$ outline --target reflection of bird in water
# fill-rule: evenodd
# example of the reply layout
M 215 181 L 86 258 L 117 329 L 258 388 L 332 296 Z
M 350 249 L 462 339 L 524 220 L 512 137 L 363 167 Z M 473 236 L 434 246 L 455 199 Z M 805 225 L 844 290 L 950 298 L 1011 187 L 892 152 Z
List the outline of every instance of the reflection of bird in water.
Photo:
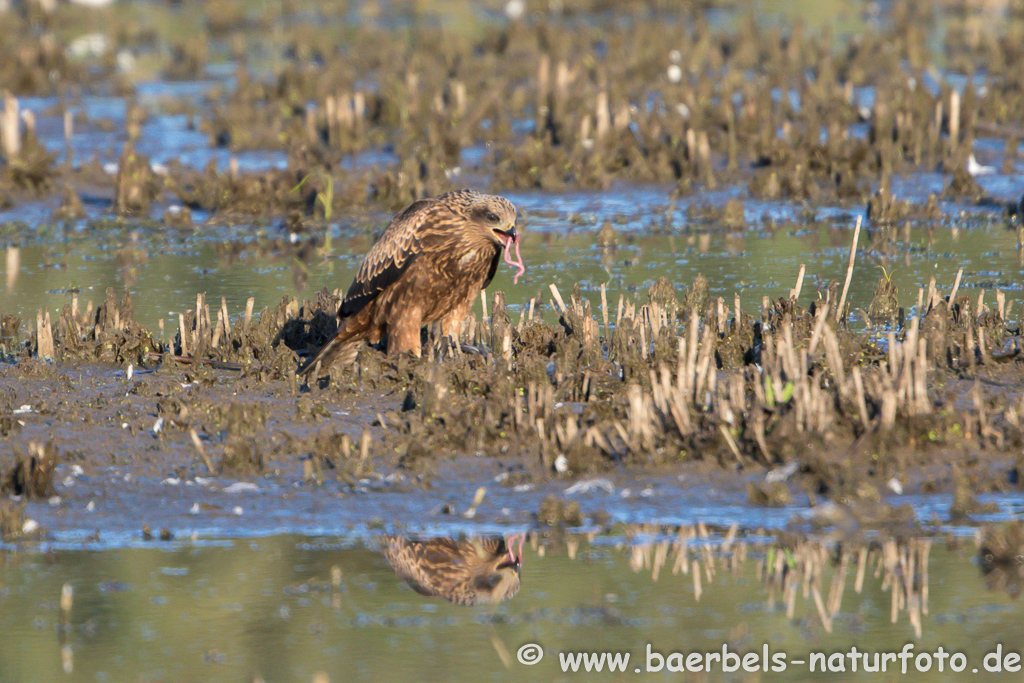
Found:
M 458 605 L 497 604 L 516 595 L 520 587 L 520 569 L 522 561 L 522 546 L 525 534 L 517 534 L 506 540 L 500 537 L 488 537 L 464 539 L 438 538 L 424 541 L 392 536 L 386 537 L 382 545 L 382 552 L 394 571 L 417 592 L 426 596 L 438 596 Z M 513 552 L 512 541 L 519 540 L 517 551 Z

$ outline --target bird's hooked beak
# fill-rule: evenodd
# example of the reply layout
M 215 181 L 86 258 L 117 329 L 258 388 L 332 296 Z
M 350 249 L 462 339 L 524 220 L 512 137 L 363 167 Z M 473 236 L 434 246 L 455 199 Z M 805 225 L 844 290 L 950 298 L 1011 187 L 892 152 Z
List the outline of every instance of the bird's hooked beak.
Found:
M 494 229 L 493 232 L 497 234 L 507 250 L 512 244 L 519 244 L 519 235 L 514 224 L 507 230 Z

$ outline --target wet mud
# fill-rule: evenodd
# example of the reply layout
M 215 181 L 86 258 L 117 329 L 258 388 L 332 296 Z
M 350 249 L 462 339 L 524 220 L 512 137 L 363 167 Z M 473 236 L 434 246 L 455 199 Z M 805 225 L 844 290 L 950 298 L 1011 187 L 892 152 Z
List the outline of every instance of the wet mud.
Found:
M 423 358 L 391 355 L 365 344 L 354 366 L 336 365 L 318 379 L 297 376 L 300 361 L 332 333 L 339 295 L 325 290 L 308 300 L 284 299 L 276 308 L 233 315 L 222 306 L 214 317 L 203 295 L 179 319 L 181 327 L 165 341 L 133 320 L 134 298 L 109 291 L 101 306 L 82 310 L 75 299 L 54 322 L 41 314 L 31 335 L 12 325 L 0 374 L 5 440 L 14 452 L 0 470 L 3 492 L 22 500 L 49 500 L 64 524 L 81 528 L 104 498 L 144 506 L 156 488 L 191 487 L 194 506 L 138 523 L 164 529 L 209 506 L 231 515 L 216 491 L 257 490 L 343 507 L 342 499 L 371 490 L 413 493 L 409 505 L 456 493 L 451 479 L 462 479 L 464 517 L 493 504 L 472 483 L 503 490 L 504 521 L 559 528 L 628 520 L 630 505 L 607 498 L 592 499 L 588 510 L 566 493 L 574 481 L 610 493 L 619 481 L 644 476 L 673 486 L 659 493 L 668 505 L 675 489 L 697 495 L 721 485 L 749 507 L 814 508 L 822 525 L 888 534 L 900 525 L 937 530 L 942 524 L 899 502 L 903 495 L 953 495 L 943 519 L 961 524 L 1001 508 L 977 498 L 1019 492 L 1022 402 L 1019 343 L 998 309 L 968 297 L 932 291 L 919 310 L 882 337 L 873 330 L 851 331 L 837 285 L 803 309 L 798 297 L 769 301 L 755 314 L 708 297 L 700 277 L 678 296 L 667 281 L 656 282 L 639 302 L 622 295 L 614 306 L 605 298 L 597 311 L 579 294 L 549 289 L 557 323 L 526 310 L 514 321 L 499 290 L 466 319 L 458 346 L 425 329 Z M 371 504 L 347 519 L 365 527 L 381 516 Z
M 986 41 L 953 28 L 944 34 L 948 74 L 935 73 L 928 27 L 942 23 L 936 9 L 919 3 L 894 3 L 883 22 L 837 37 L 829 28 L 779 27 L 736 9 L 713 23 L 701 5 L 672 9 L 629 2 L 620 22 L 581 21 L 593 8 L 578 2 L 510 21 L 467 16 L 472 28 L 460 30 L 431 19 L 428 7 L 413 28 L 337 18 L 313 33 L 304 12 L 329 17 L 329 7 L 298 4 L 247 12 L 241 3 L 225 2 L 239 22 L 212 21 L 213 8 L 162 8 L 141 19 L 101 10 L 112 25 L 92 52 L 69 49 L 62 36 L 73 31 L 77 8 L 38 12 L 29 1 L 4 12 L 8 33 L 1 47 L 4 126 L 0 196 L 9 207 L 52 194 L 65 197 L 56 217 L 74 218 L 82 195 L 104 201 L 117 216 L 155 217 L 171 204 L 219 218 L 337 215 L 369 202 L 392 210 L 475 177 L 497 189 L 525 188 L 552 193 L 581 188 L 606 189 L 617 183 L 673 185 L 679 197 L 727 186 L 745 187 L 749 198 L 864 207 L 878 225 L 937 218 L 936 197 L 894 197 L 894 177 L 938 168 L 946 178 L 941 195 L 1017 215 L 1022 197 L 985 189 L 968 169 L 996 172 L 987 150 L 997 148 L 1002 173 L 1019 174 L 1024 114 L 1017 63 L 1019 49 L 1012 39 Z M 158 115 L 187 116 L 187 132 L 232 156 L 256 150 L 280 152 L 286 166 L 256 172 L 230 164 L 153 161 L 146 139 Z M 150 97 L 137 78 L 208 83 L 212 66 L 233 65 L 230 77 L 212 83 L 204 97 Z M 154 34 L 171 45 L 154 72 L 141 72 L 131 59 Z M 268 74 L 253 45 L 275 21 L 284 25 L 271 48 L 280 52 Z M 118 115 L 93 118 L 83 100 L 95 93 L 118 99 Z M 85 149 L 84 132 L 106 134 L 107 150 Z M 397 162 L 389 168 L 352 163 L 362 153 Z M 162 34 L 201 17 L 191 39 Z M 740 200 L 721 209 L 724 226 L 736 225 Z M 18 96 L 48 102 L 39 112 L 20 106 Z

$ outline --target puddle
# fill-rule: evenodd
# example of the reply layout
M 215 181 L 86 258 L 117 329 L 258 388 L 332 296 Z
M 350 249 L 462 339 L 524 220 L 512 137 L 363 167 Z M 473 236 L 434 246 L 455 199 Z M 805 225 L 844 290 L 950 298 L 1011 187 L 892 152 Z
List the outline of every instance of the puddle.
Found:
M 234 162 L 240 172 L 257 172 L 287 168 L 287 155 L 281 151 L 259 150 L 234 152 L 211 145 L 210 136 L 200 130 L 200 112 L 211 103 L 203 101 L 215 88 L 230 85 L 231 79 L 220 81 L 144 82 L 136 85 L 136 102 L 145 115 L 136 144 L 136 150 L 150 159 L 151 164 L 160 169 L 175 161 L 188 168 L 203 169 L 212 161 L 219 172 L 227 171 Z M 35 116 L 40 140 L 48 151 L 55 155 L 58 163 L 67 163 L 69 147 L 75 167 L 95 160 L 107 165 L 116 164 L 127 141 L 125 126 L 129 102 L 125 97 L 86 95 L 76 102 L 64 105 L 56 98 L 26 98 L 20 101 L 22 108 Z M 63 110 L 69 112 L 74 122 L 70 139 L 65 139 Z M 177 113 L 183 109 L 195 112 L 191 114 Z

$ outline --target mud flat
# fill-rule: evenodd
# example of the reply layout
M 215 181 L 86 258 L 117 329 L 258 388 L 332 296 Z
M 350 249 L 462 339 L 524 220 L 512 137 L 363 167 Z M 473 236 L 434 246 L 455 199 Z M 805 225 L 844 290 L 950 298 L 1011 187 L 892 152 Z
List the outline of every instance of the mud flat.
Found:
M 987 16 L 972 3 L 894 3 L 875 18 L 844 2 L 827 3 L 838 19 L 834 25 L 807 25 L 801 16 L 771 15 L 767 22 L 740 9 L 631 3 L 616 8 L 619 20 L 607 21 L 608 8 L 573 1 L 556 7 L 528 7 L 522 16 L 507 17 L 499 5 L 454 10 L 429 3 L 396 3 L 360 14 L 341 3 L 292 3 L 258 8 L 227 0 L 216 5 L 133 3 L 124 11 L 21 2 L 2 15 L 8 30 L 0 47 L 0 89 L 4 89 L 0 206 L 10 208 L 43 201 L 56 222 L 95 217 L 98 208 L 122 217 L 162 219 L 178 231 L 212 219 L 217 223 L 287 217 L 293 227 L 368 205 L 395 208 L 463 183 L 554 193 L 583 188 L 606 190 L 618 183 L 672 185 L 680 198 L 726 187 L 741 188 L 740 200 L 786 200 L 815 206 L 867 207 L 875 225 L 938 219 L 941 201 L 954 200 L 1014 214 L 1020 211 L 1021 127 L 1020 10 L 1008 2 L 987 11 L 1003 14 L 995 29 L 984 31 Z M 909 196 L 893 194 L 906 176 L 937 176 L 939 187 Z M 722 222 L 744 221 L 733 204 Z
M 578 294 L 549 289 L 557 323 L 546 323 L 532 306 L 512 319 L 498 290 L 465 323 L 461 349 L 427 333 L 424 358 L 390 357 L 367 345 L 353 368 L 334 367 L 330 376 L 307 384 L 295 375 L 300 358 L 331 335 L 339 296 L 324 289 L 312 300 L 285 299 L 275 308 L 233 314 L 198 295 L 174 335 L 153 333 L 134 321 L 135 299 L 109 291 L 103 303 L 90 309 L 74 300 L 54 320 L 41 311 L 30 334 L 10 315 L 3 322 L 7 360 L 2 368 L 4 437 L 12 450 L 0 473 L 3 490 L 22 502 L 6 506 L 5 516 L 39 518 L 67 539 L 69 529 L 93 531 L 91 516 L 122 537 L 164 527 L 172 534 L 197 525 L 187 515 L 205 515 L 221 534 L 236 524 L 255 532 L 300 527 L 312 509 L 316 525 L 364 527 L 405 519 L 418 506 L 440 521 L 453 514 L 473 517 L 485 508 L 496 525 L 564 523 L 567 490 L 579 496 L 572 518 L 601 526 L 630 520 L 642 502 L 660 499 L 663 514 L 672 514 L 674 496 L 721 495 L 724 503 L 781 508 L 780 528 L 794 511 L 831 503 L 825 522 L 851 531 L 926 525 L 935 532 L 980 514 L 1008 514 L 1020 485 L 1021 387 L 1019 345 L 1007 329 L 1003 296 L 991 307 L 971 296 L 921 290 L 920 317 L 897 307 L 883 275 L 871 309 L 894 320 L 891 332 L 847 330 L 848 309 L 837 282 L 804 310 L 799 283 L 789 298 L 767 299 L 753 316 L 736 301 L 712 300 L 702 277 L 681 292 L 662 279 L 638 301 L 622 295 L 613 305 L 605 292 L 598 311 Z M 901 505 L 929 494 L 953 496 L 941 515 L 923 519 L 925 508 Z M 335 514 L 363 494 L 382 501 Z M 391 510 L 395 497 L 376 493 L 401 493 L 410 500 Z M 254 492 L 248 515 L 236 498 Z M 10 540 L 21 536 L 17 524 L 7 523 Z

